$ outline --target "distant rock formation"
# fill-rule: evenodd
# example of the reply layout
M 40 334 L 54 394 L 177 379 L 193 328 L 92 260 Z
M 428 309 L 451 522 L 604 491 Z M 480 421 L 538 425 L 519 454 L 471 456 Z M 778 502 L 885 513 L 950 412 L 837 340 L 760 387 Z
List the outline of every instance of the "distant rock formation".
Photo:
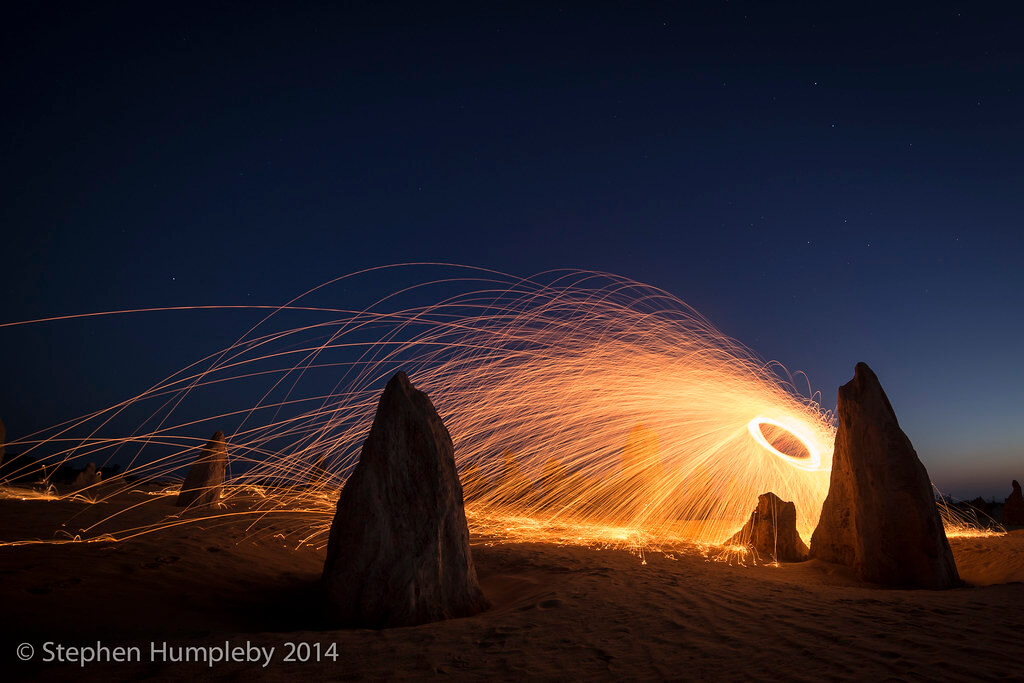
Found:
M 1017 480 L 1012 480 L 1012 491 L 1009 497 L 1005 499 L 1003 510 L 1003 524 L 1013 526 L 1020 526 L 1024 525 L 1024 498 L 1021 487 Z
M 632 428 L 627 438 L 622 455 L 623 467 L 629 474 L 637 475 L 641 478 L 659 478 L 662 466 L 659 454 L 660 450 L 660 442 L 658 434 L 641 423 L 637 423 Z
M 531 506 L 537 502 L 537 493 L 531 480 L 523 474 L 518 464 L 521 455 L 507 448 L 502 454 L 502 467 L 498 474 L 496 490 L 500 500 L 506 503 L 513 503 L 524 506 Z
M 783 501 L 772 492 L 759 495 L 757 505 L 744 527 L 731 538 L 728 543 L 734 545 L 749 545 L 758 553 L 774 557 L 777 562 L 800 562 L 808 559 L 808 548 L 801 538 L 796 528 L 796 509 L 793 502 Z
M 383 628 L 414 625 L 439 620 L 473 615 L 489 607 L 479 585 L 471 554 L 461 485 L 457 474 L 451 437 L 426 394 L 413 388 L 404 372 L 398 372 L 388 383 L 380 399 L 372 427 L 362 449 L 359 462 L 343 488 L 331 528 L 323 576 L 330 623 L 341 626 Z
M 187 474 L 176 501 L 178 507 L 198 506 L 216 503 L 220 499 L 225 476 L 227 460 L 227 450 L 223 432 L 218 430 L 204 447 Z
M 992 505 L 979 496 L 967 503 L 968 508 L 973 509 L 976 513 L 980 513 L 987 516 L 991 516 L 992 512 Z
M 312 488 L 320 488 L 328 481 L 329 477 L 325 465 L 327 453 L 323 451 L 312 464 L 309 471 L 308 482 L 308 486 Z
M 539 504 L 542 509 L 557 507 L 563 504 L 569 478 L 565 465 L 557 458 L 553 457 L 546 460 L 543 466 L 540 482 L 540 499 Z
M 76 490 L 86 488 L 98 484 L 101 479 L 101 475 L 97 470 L 97 465 L 93 462 L 89 462 L 86 466 L 75 478 L 72 483 L 72 489 Z
M 465 467 L 463 473 L 460 478 L 464 494 L 464 500 L 474 500 L 484 495 L 489 487 L 489 483 L 479 467 L 474 461 Z
M 812 536 L 810 551 L 812 557 L 853 567 L 862 580 L 895 586 L 943 589 L 960 585 L 958 573 L 935 502 L 929 477 L 910 441 L 900 428 L 895 414 L 873 371 L 865 363 L 857 363 L 853 380 L 838 389 L 838 424 L 829 491 L 823 506 L 819 523 Z
M 657 433 L 638 422 L 633 426 L 627 438 L 622 453 L 622 470 L 614 484 L 615 491 L 609 498 L 616 501 L 616 514 L 621 517 L 621 523 L 637 523 L 653 515 L 657 507 L 657 501 L 652 499 L 654 492 L 658 490 L 665 477 L 660 455 L 660 441 Z

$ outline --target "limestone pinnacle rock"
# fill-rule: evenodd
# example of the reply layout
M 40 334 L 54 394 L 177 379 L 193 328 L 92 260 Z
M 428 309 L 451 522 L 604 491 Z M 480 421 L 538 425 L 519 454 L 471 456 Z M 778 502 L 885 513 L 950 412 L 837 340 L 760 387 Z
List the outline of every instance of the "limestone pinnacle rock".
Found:
M 478 584 L 469 545 L 469 534 L 452 439 L 426 394 L 414 388 L 406 374 L 399 372 L 389 381 L 377 406 L 377 412 L 357 465 L 342 490 L 334 520 L 323 574 L 329 606 L 329 621 L 341 626 L 366 627 L 377 629 L 423 624 L 478 613 L 489 606 Z
M 388 383 L 380 399 L 370 432 L 362 448 L 360 459 L 341 492 L 331 529 L 323 576 L 330 623 L 342 626 L 381 628 L 407 626 L 476 614 L 489 606 L 479 586 L 471 554 L 462 488 L 457 474 L 451 437 L 427 395 L 413 387 L 404 372 L 398 372 Z
M 829 489 L 810 547 L 811 557 L 852 567 L 861 580 L 893 586 L 945 589 L 960 585 L 958 573 L 935 501 L 929 476 L 908 438 L 901 429 L 891 405 L 874 372 L 865 363 L 857 363 L 853 380 L 839 388 L 837 410 L 838 424 Z
M 75 478 L 72 483 L 72 489 L 76 490 L 90 487 L 99 483 L 101 479 L 101 474 L 97 471 L 97 466 L 95 462 L 89 462 L 83 470 Z
M 796 528 L 796 509 L 793 502 L 783 501 L 772 492 L 759 495 L 757 505 L 745 526 L 730 539 L 729 544 L 751 546 L 758 554 L 772 556 L 777 562 L 800 562 L 808 559 L 808 548 L 801 538 Z
M 224 434 L 218 430 L 203 448 L 199 456 L 188 471 L 176 502 L 177 507 L 187 507 L 214 504 L 220 499 L 225 476 L 227 460 L 227 452 Z
M 1012 526 L 1020 526 L 1024 525 L 1024 498 L 1020 484 L 1016 480 L 1012 480 L 1012 491 L 1009 497 L 1005 499 L 1003 511 L 1003 523 Z

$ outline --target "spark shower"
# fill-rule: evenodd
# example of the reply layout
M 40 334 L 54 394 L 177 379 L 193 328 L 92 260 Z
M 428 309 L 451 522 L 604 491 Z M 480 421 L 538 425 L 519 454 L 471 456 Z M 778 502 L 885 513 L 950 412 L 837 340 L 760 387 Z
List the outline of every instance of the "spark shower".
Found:
M 410 264 L 361 271 L 328 283 L 270 310 L 237 341 L 117 405 L 13 442 L 11 446 L 46 463 L 36 495 L 96 501 L 115 495 L 135 494 L 141 507 L 170 494 L 211 432 L 228 423 L 229 475 L 220 505 L 199 515 L 170 515 L 161 524 L 133 527 L 113 517 L 79 530 L 77 540 L 124 538 L 174 525 L 224 516 L 251 515 L 255 532 L 269 520 L 289 543 L 325 544 L 336 495 L 356 462 L 385 381 L 400 368 L 431 397 L 452 436 L 471 530 L 528 538 L 613 544 L 623 540 L 721 542 L 740 527 L 761 493 L 769 491 L 796 503 L 799 531 L 809 538 L 828 488 L 835 424 L 807 386 L 803 394 L 787 371 L 726 336 L 683 301 L 662 290 L 607 273 L 567 270 L 521 278 L 465 266 Z M 397 281 L 424 270 L 443 275 L 392 290 L 363 308 L 314 306 L 363 280 Z M 90 488 L 67 494 L 46 486 L 56 464 L 125 463 L 123 471 Z M 245 387 L 243 405 L 222 405 L 226 384 Z M 131 419 L 131 434 L 110 435 L 111 428 Z M 62 318 L 5 325 L 60 325 Z M 196 405 L 218 407 L 197 417 Z M 129 311 L 94 315 L 132 315 Z

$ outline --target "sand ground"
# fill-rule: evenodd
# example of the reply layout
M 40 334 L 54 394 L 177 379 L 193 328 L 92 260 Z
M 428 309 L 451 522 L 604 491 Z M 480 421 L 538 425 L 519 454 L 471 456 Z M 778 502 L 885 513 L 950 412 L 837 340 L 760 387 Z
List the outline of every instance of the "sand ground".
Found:
M 493 609 L 472 618 L 391 630 L 327 630 L 322 626 L 317 585 L 324 551 L 288 547 L 268 534 L 253 540 L 242 520 L 220 525 L 188 525 L 120 543 L 74 543 L 0 547 L 4 641 L 0 661 L 5 679 L 66 680 L 313 679 L 540 679 L 1007 680 L 1024 675 L 1024 531 L 995 538 L 951 539 L 962 577 L 973 585 L 945 592 L 893 590 L 859 584 L 844 569 L 815 561 L 784 566 L 741 566 L 712 561 L 699 553 L 646 554 L 646 565 L 632 552 L 534 543 L 497 543 L 474 536 L 474 560 Z M 131 503 L 128 497 L 102 506 L 68 502 L 0 500 L 0 539 L 51 538 L 59 523 L 80 512 L 68 529 Z M 233 646 L 275 647 L 269 663 L 179 663 L 162 661 L 161 645 L 223 647 L 226 640 Z M 45 646 L 96 645 L 139 647 L 140 662 L 44 663 Z M 172 502 L 125 513 L 126 520 L 167 513 Z M 32 644 L 36 655 L 25 665 L 15 652 L 20 643 Z

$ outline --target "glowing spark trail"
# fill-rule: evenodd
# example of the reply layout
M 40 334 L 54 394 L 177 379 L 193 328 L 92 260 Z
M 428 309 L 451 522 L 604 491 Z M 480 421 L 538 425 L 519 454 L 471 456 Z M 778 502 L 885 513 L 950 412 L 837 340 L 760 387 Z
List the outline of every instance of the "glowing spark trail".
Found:
M 718 543 L 740 528 L 761 494 L 770 491 L 797 504 L 799 532 L 808 540 L 827 492 L 835 431 L 832 416 L 811 397 L 801 395 L 781 365 L 764 362 L 671 294 L 621 277 L 587 271 L 556 271 L 526 279 L 456 266 L 455 276 L 400 289 L 362 310 L 322 308 L 302 299 L 326 294 L 328 283 L 274 311 L 229 347 L 179 372 L 130 400 L 12 444 L 46 456 L 43 463 L 129 460 L 127 470 L 79 494 L 99 501 L 179 478 L 213 429 L 229 423 L 229 473 L 220 510 L 205 510 L 198 519 L 250 515 L 256 531 L 270 519 L 300 545 L 324 543 L 337 493 L 357 459 L 384 383 L 399 368 L 430 396 L 452 435 L 472 530 L 494 536 L 644 547 L 672 540 Z M 201 420 L 176 418 L 186 407 L 226 383 L 245 385 L 251 401 Z M 85 530 L 123 538 L 159 529 L 161 524 L 127 529 L 116 515 Z M 109 424 L 142 411 L 134 434 L 114 439 L 98 436 Z M 335 283 L 383 273 L 401 275 L 407 267 L 389 267 L 346 276 Z M 190 512 L 165 520 L 164 527 L 190 522 Z M 139 495 L 138 507 L 161 500 L 161 495 Z M 429 305 L 407 305 L 406 300 L 425 297 Z M 293 326 L 299 314 L 308 322 Z

